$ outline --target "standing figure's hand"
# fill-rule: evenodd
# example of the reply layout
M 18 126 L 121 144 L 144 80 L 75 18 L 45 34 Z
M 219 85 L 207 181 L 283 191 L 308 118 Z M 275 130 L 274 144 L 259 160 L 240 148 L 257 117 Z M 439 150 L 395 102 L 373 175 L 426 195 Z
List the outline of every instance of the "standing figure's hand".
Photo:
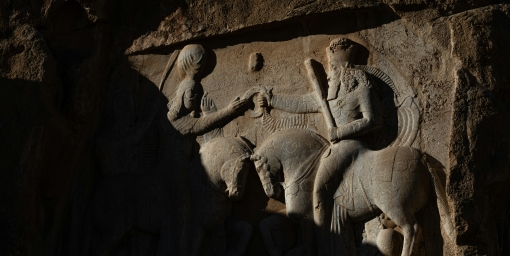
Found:
M 206 115 L 216 111 L 217 110 L 215 105 L 212 99 L 208 98 L 207 95 L 209 93 L 205 92 L 201 100 L 201 109 L 205 116 Z
M 329 141 L 332 142 L 337 142 L 339 140 L 337 132 L 338 127 L 337 129 L 337 127 L 333 127 L 328 129 L 328 133 Z
M 234 113 L 240 113 L 247 109 L 249 106 L 249 100 L 247 99 L 241 99 L 237 98 L 229 104 L 228 107 L 229 110 Z

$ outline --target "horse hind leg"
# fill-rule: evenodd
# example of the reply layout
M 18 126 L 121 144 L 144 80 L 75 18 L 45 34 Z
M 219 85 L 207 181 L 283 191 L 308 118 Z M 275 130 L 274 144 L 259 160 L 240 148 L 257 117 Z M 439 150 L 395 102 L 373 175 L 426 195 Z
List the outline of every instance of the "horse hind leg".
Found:
M 415 244 L 417 236 L 420 230 L 419 225 L 413 213 L 407 212 L 403 212 L 400 214 L 396 214 L 396 216 L 390 216 L 395 223 L 401 228 L 403 232 L 404 240 L 402 252 L 401 256 L 410 256 L 412 252 L 414 244 Z

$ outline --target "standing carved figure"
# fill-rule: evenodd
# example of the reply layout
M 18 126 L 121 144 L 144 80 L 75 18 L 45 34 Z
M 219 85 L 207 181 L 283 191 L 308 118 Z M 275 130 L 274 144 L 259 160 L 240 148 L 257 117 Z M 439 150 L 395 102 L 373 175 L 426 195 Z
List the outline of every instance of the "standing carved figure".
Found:
M 328 81 L 327 106 L 322 105 L 323 100 L 317 91 L 304 95 L 266 95 L 259 98 L 260 104 L 293 113 L 310 113 L 322 111 L 325 115 L 332 115 L 334 124 L 329 124 L 328 130 L 329 140 L 333 143 L 321 158 L 315 181 L 313 195 L 314 221 L 318 228 L 318 246 L 320 255 L 326 255 L 319 250 L 329 243 L 328 235 L 331 223 L 331 214 L 333 207 L 333 196 L 341 181 L 344 172 L 357 158 L 360 151 L 365 148 L 359 137 L 381 128 L 383 124 L 379 97 L 375 88 L 363 70 L 355 68 L 351 61 L 356 51 L 357 45 L 345 38 L 341 38 L 332 41 L 326 49 L 329 64 Z

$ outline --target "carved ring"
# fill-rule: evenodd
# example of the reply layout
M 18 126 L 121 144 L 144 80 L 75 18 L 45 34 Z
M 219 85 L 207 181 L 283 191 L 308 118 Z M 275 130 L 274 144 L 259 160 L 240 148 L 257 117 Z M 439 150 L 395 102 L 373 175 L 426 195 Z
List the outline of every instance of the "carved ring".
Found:
M 267 93 L 267 89 L 261 86 L 255 86 L 246 91 L 247 92 L 243 95 L 242 99 L 251 99 L 255 94 L 260 93 Z M 247 110 L 249 111 L 249 115 L 253 118 L 257 118 L 261 116 L 262 116 L 263 112 L 262 108 L 261 108 L 256 105 L 255 106 L 254 110 Z

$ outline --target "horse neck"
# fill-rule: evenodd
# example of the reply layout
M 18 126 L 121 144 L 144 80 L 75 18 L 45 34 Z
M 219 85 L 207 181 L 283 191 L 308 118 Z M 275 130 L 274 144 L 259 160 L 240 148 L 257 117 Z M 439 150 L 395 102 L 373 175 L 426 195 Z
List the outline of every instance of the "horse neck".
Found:
M 279 175 L 283 174 L 283 181 L 289 181 L 294 179 L 296 175 L 298 175 L 296 168 L 293 168 L 293 164 L 296 160 L 296 154 L 292 154 L 284 153 L 283 151 L 279 151 L 278 150 L 279 154 L 275 154 L 274 158 L 278 161 L 281 167 L 277 172 L 273 171 L 273 175 Z
M 329 147 L 329 143 L 327 144 L 316 144 L 312 149 L 308 149 L 292 158 L 288 159 L 283 163 L 285 172 L 284 172 L 286 183 L 293 182 L 301 182 L 305 180 L 314 179 L 323 154 Z

